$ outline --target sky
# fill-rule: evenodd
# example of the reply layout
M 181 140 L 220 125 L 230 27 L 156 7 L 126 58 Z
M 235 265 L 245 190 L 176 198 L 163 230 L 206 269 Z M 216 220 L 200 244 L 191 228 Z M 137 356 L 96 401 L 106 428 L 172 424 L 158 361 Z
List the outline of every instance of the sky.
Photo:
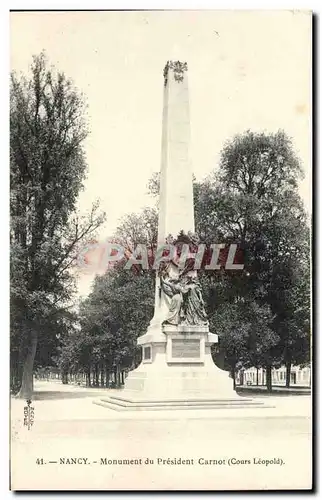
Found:
M 121 217 L 153 203 L 147 192 L 148 179 L 160 168 L 163 84 L 163 69 L 167 59 L 187 60 L 188 67 L 191 132 L 191 157 L 194 174 L 199 181 L 216 168 L 224 142 L 245 130 L 275 132 L 282 128 L 292 139 L 295 150 L 302 162 L 305 177 L 300 186 L 300 192 L 307 210 L 311 212 L 311 18 L 308 11 L 231 11 L 48 12 L 18 12 L 10 14 L 11 69 L 27 73 L 33 55 L 44 49 L 49 62 L 73 80 L 76 86 L 86 96 L 90 134 L 84 145 L 88 164 L 88 176 L 79 201 L 80 212 L 86 212 L 96 199 L 100 199 L 102 209 L 107 213 L 107 221 L 100 231 L 100 239 L 104 240 L 113 233 Z M 89 290 L 94 275 L 88 273 L 81 276 L 79 283 L 79 295 L 85 295 Z

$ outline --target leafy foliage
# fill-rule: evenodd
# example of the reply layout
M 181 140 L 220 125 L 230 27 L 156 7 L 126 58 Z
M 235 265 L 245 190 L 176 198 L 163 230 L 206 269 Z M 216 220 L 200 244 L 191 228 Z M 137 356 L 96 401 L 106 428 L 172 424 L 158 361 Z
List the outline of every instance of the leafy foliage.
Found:
M 301 175 L 301 167 L 292 150 L 291 142 L 282 131 L 272 134 L 255 133 L 247 131 L 226 144 L 223 149 L 218 173 L 195 187 L 197 231 L 208 244 L 212 241 L 238 243 L 244 251 L 244 272 L 219 273 L 215 276 L 202 276 L 210 315 L 216 323 L 221 315 L 229 321 L 219 334 L 229 359 L 228 363 L 233 370 L 235 359 L 244 360 L 245 344 L 240 345 L 241 338 L 246 338 L 249 327 L 245 302 L 250 303 L 253 310 L 252 332 L 259 332 L 250 336 L 257 341 L 247 345 L 252 365 L 269 367 L 291 362 L 295 364 L 308 362 L 310 341 L 309 322 L 310 301 L 309 296 L 310 277 L 309 264 L 309 232 L 307 219 L 302 202 L 297 192 L 297 182 Z M 233 304 L 241 304 L 241 316 L 230 323 Z M 240 330 L 239 342 L 236 343 L 236 324 Z M 228 354 L 239 351 L 233 358 Z M 216 300 L 211 292 L 216 291 Z
M 78 338 L 68 339 L 61 355 L 64 364 L 71 370 L 76 369 L 92 371 L 94 365 L 99 364 L 109 371 L 115 371 L 115 368 L 122 369 L 135 366 L 140 358 L 140 350 L 136 346 L 137 337 L 144 333 L 153 314 L 154 300 L 154 276 L 150 270 L 143 270 L 139 265 L 131 270 L 124 269 L 123 261 L 106 271 L 103 276 L 96 276 L 91 293 L 80 305 Z M 156 243 L 156 211 L 149 209 L 144 209 L 141 214 L 130 214 L 122 220 L 113 239 L 124 246 L 128 252 L 132 252 L 140 242 L 152 248 Z
M 86 164 L 82 143 L 87 133 L 84 116 L 85 108 L 83 99 L 63 73 L 48 69 L 45 57 L 43 53 L 33 59 L 30 79 L 11 74 L 10 115 L 10 181 L 11 197 L 10 201 L 11 219 L 10 241 L 11 245 L 11 339 L 14 386 L 21 386 L 20 396 L 30 395 L 32 388 L 32 372 L 39 336 L 48 337 L 48 347 L 53 344 L 75 288 L 71 267 L 75 261 L 77 245 L 91 236 L 102 223 L 104 216 L 98 212 L 98 204 L 94 204 L 88 216 L 78 217 L 76 213 L 76 203 L 79 192 L 83 187 L 86 171 Z M 20 368 L 23 363 L 25 370 L 21 373 Z

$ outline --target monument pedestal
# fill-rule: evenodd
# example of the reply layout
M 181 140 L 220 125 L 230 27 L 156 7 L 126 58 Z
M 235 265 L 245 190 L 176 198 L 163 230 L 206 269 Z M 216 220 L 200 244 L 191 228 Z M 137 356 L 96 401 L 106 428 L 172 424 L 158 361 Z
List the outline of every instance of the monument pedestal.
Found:
M 124 391 L 133 397 L 137 396 L 149 399 L 177 399 L 214 397 L 214 394 L 226 397 L 236 397 L 232 386 L 233 384 L 227 373 L 217 368 L 212 359 L 210 348 L 212 344 L 218 342 L 217 335 L 209 333 L 208 327 L 202 326 L 181 326 L 164 325 L 159 340 L 148 334 L 138 338 L 138 344 L 142 346 L 142 362 L 136 370 L 130 372 L 126 380 Z
M 229 408 L 249 406 L 261 406 L 261 404 L 237 395 L 233 388 L 233 382 L 228 373 L 220 369 L 214 364 L 211 354 L 211 345 L 218 342 L 218 336 L 209 332 L 208 326 L 164 325 L 160 330 L 159 335 L 148 333 L 138 338 L 138 344 L 142 346 L 142 361 L 138 368 L 130 372 L 126 379 L 124 389 L 118 394 L 101 399 L 97 404 L 116 410 L 127 410 L 188 409 Z

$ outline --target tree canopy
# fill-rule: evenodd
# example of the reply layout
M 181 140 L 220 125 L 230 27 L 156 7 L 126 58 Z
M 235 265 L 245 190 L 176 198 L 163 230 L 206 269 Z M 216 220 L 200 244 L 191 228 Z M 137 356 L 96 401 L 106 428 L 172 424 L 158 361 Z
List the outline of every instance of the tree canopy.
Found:
M 49 69 L 44 53 L 34 57 L 29 78 L 11 73 L 10 104 L 10 181 L 11 197 L 10 201 L 11 221 L 10 233 L 11 255 L 11 341 L 12 385 L 20 389 L 20 397 L 30 397 L 32 390 L 32 373 L 39 337 L 48 346 L 55 343 L 56 333 L 60 331 L 62 319 L 68 310 L 75 288 L 71 267 L 75 261 L 77 245 L 93 235 L 104 219 L 104 214 L 99 213 L 97 202 L 88 215 L 77 216 L 76 203 L 86 175 L 86 161 L 82 144 L 87 134 L 84 99 L 62 72 Z
M 256 133 L 247 131 L 227 142 L 222 151 L 218 171 L 196 187 L 196 212 L 197 230 L 207 241 L 234 242 L 240 245 L 244 253 L 244 271 L 227 274 L 219 273 L 215 277 L 204 276 L 205 288 L 214 289 L 218 298 L 208 300 L 209 313 L 214 319 L 233 304 L 240 304 L 245 318 L 242 331 L 247 331 L 247 314 L 244 302 L 253 302 L 252 309 L 259 311 L 253 316 L 259 326 L 262 322 L 262 308 L 269 312 L 265 328 L 261 327 L 261 334 L 256 343 L 262 354 L 256 357 L 251 346 L 249 352 L 255 366 L 265 366 L 269 372 L 272 366 L 308 361 L 310 338 L 309 322 L 310 308 L 309 231 L 307 217 L 297 187 L 302 174 L 301 164 L 294 154 L 290 139 L 281 130 L 274 134 Z M 229 334 L 218 332 L 227 350 L 228 337 L 234 344 L 233 324 Z M 296 319 L 294 313 L 297 309 L 298 302 L 302 303 L 301 318 Z M 295 335 L 300 337 L 295 343 L 289 339 Z M 293 329 L 294 321 L 298 326 L 297 335 Z M 244 357 L 242 348 L 238 359 Z M 250 330 L 256 331 L 256 324 Z

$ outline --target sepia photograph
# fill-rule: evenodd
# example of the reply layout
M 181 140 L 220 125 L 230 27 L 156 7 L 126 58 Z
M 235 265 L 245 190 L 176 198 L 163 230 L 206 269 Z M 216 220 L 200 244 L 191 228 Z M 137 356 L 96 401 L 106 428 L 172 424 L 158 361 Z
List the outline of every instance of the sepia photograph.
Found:
M 10 491 L 182 491 L 311 491 L 313 487 L 312 392 L 314 385 L 312 359 L 312 12 L 308 10 L 154 10 L 30 11 L 10 11 Z

